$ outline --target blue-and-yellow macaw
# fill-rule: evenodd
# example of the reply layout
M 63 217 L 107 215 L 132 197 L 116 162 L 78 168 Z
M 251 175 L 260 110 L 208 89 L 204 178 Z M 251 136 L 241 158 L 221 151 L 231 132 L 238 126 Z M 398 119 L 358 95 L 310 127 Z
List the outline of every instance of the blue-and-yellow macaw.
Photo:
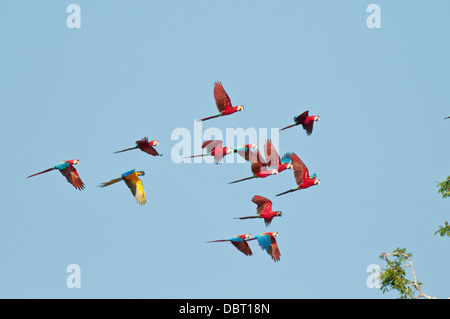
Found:
M 143 187 L 142 181 L 140 180 L 138 176 L 144 176 L 146 172 L 142 171 L 136 171 L 133 169 L 122 174 L 121 177 L 117 178 L 105 183 L 98 186 L 102 188 L 108 186 L 123 180 L 131 191 L 133 195 L 137 201 L 140 205 L 144 205 L 146 202 L 146 196 L 145 191 Z

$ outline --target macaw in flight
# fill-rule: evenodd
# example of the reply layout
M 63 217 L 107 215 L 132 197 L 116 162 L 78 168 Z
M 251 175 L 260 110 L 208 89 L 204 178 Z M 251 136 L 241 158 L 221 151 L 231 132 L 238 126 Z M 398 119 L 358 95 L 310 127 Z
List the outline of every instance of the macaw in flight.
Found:
M 252 198 L 252 202 L 256 204 L 257 206 L 257 215 L 253 216 L 242 217 L 238 217 L 235 219 L 244 219 L 263 218 L 266 226 L 270 225 L 274 217 L 281 217 L 283 212 L 279 211 L 273 211 L 272 208 L 272 201 L 262 196 L 256 195 Z
M 244 107 L 241 105 L 236 106 L 232 106 L 231 100 L 223 87 L 221 82 L 218 81 L 214 83 L 214 96 L 217 108 L 221 112 L 213 116 L 207 117 L 197 121 L 204 121 L 218 117 L 229 115 L 239 111 L 243 111 Z
M 297 187 L 276 195 L 277 196 L 296 191 L 301 189 L 305 189 L 310 187 L 314 185 L 320 185 L 320 180 L 316 178 L 316 174 L 310 175 L 307 167 L 298 156 L 294 153 L 292 153 L 290 158 L 293 166 L 294 175 Z
M 127 151 L 139 148 L 142 151 L 154 156 L 161 156 L 164 154 L 159 154 L 154 147 L 154 146 L 158 146 L 159 144 L 158 140 L 154 140 L 150 141 L 149 142 L 148 137 L 144 137 L 143 139 L 136 141 L 136 145 L 133 147 L 118 151 L 117 151 L 113 153 L 118 153 Z
M 146 202 L 146 196 L 145 191 L 143 187 L 142 181 L 140 180 L 138 176 L 144 176 L 146 172 L 142 171 L 136 171 L 133 169 L 126 172 L 121 175 L 121 177 L 112 180 L 108 182 L 102 183 L 98 186 L 103 188 L 123 180 L 131 191 L 136 200 L 140 205 L 144 205 Z
M 228 183 L 231 184 L 239 182 L 240 182 L 251 179 L 258 178 L 265 178 L 272 175 L 278 175 L 278 170 L 276 169 L 265 169 L 260 163 L 256 162 L 256 163 L 251 164 L 251 168 L 253 175 L 248 177 L 230 182 Z
M 232 154 L 236 151 L 232 148 L 226 147 L 223 146 L 223 141 L 221 140 L 206 140 L 202 145 L 202 149 L 206 149 L 206 153 L 202 154 L 185 157 L 184 158 L 204 157 L 205 156 L 213 156 L 216 164 L 219 164 L 226 155 Z
M 80 177 L 77 171 L 74 167 L 73 165 L 75 165 L 79 163 L 79 159 L 74 159 L 72 160 L 66 161 L 62 161 L 53 167 L 38 173 L 29 176 L 25 178 L 28 178 L 57 169 L 61 172 L 62 175 L 66 178 L 69 183 L 73 185 L 76 189 L 81 190 L 83 190 L 85 186 Z
M 226 242 L 228 241 L 232 243 L 236 248 L 247 256 L 251 256 L 252 252 L 247 242 L 247 239 L 251 238 L 250 234 L 246 233 L 246 234 L 230 237 L 225 239 L 214 240 L 206 242 L 208 243 L 219 242 Z
M 276 262 L 280 260 L 280 256 L 281 256 L 278 245 L 275 238 L 276 237 L 278 236 L 278 232 L 266 232 L 249 239 L 248 240 L 248 241 L 253 240 L 257 240 L 260 247 L 268 253 L 272 258 L 274 262 Z
M 283 128 L 278 131 L 282 131 L 288 128 L 293 127 L 298 125 L 302 125 L 303 128 L 306 132 L 308 136 L 312 134 L 314 122 L 320 120 L 320 116 L 315 115 L 313 116 L 309 116 L 309 111 L 306 111 L 301 114 L 294 117 L 294 123 Z

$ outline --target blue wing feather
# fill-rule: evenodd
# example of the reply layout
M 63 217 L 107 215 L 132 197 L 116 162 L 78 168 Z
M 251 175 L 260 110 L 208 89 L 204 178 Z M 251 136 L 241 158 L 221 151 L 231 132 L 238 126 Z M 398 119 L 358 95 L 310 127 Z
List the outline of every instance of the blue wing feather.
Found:
M 255 236 L 261 248 L 265 250 L 268 250 L 271 244 L 270 235 L 258 235 L 260 236 Z

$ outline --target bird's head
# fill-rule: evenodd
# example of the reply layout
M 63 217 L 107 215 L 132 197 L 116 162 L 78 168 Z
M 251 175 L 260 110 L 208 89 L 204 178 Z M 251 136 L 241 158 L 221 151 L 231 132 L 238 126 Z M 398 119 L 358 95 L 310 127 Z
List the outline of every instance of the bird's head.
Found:
M 282 212 L 280 211 L 276 211 L 275 214 L 275 216 L 277 216 L 281 217 L 282 216 Z
M 252 150 L 256 151 L 257 149 L 257 144 L 253 143 L 251 143 L 250 145 L 249 143 L 249 148 Z
M 158 146 L 159 145 L 159 141 L 158 140 L 154 140 L 149 143 L 153 146 Z
M 272 175 L 278 175 L 278 170 L 276 169 L 272 169 L 271 172 Z
M 269 234 L 274 237 L 277 237 L 278 236 L 278 232 L 270 232 Z
M 320 116 L 315 116 L 314 119 L 314 121 L 320 121 Z
M 226 154 L 230 154 L 234 153 L 234 149 L 232 148 L 226 148 Z
M 138 171 L 137 174 L 138 172 L 138 176 L 144 176 L 145 174 L 145 172 L 143 171 Z
M 292 163 L 289 163 L 286 165 L 286 169 L 293 169 L 293 167 Z
M 237 107 L 237 111 L 243 111 L 244 110 L 244 106 L 242 105 L 238 105 Z
M 314 181 L 314 185 L 320 185 L 320 180 L 319 179 L 315 179 Z
M 243 239 L 247 239 L 251 237 L 252 236 L 248 233 L 247 233 L 243 235 L 242 234 Z
M 68 162 L 72 165 L 75 165 L 79 163 L 79 160 L 77 159 L 75 159 Z

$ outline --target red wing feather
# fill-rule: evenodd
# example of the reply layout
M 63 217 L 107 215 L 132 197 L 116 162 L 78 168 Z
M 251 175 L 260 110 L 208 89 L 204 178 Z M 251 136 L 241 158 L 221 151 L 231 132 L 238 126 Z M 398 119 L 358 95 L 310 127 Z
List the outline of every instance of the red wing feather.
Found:
M 232 107 L 231 101 L 223 86 L 221 82 L 218 81 L 214 83 L 214 96 L 216 103 L 216 105 L 219 111 L 222 112 L 226 109 Z
M 232 241 L 231 242 L 237 249 L 243 253 L 248 256 L 251 256 L 252 254 L 252 252 L 247 242 L 245 240 L 240 242 Z
M 84 188 L 84 184 L 81 179 L 78 173 L 75 168 L 71 165 L 70 164 L 67 168 L 60 170 L 61 174 L 65 177 L 66 177 L 67 181 L 72 184 L 75 188 L 79 190 L 83 190 Z
M 310 121 L 310 122 L 306 124 L 302 124 L 303 129 L 306 131 L 307 135 L 311 135 L 313 130 L 314 121 Z
M 278 245 L 275 238 L 272 236 L 270 237 L 271 241 L 271 244 L 268 250 L 267 251 L 268 253 L 272 258 L 275 262 L 280 260 L 280 253 Z
M 272 202 L 268 199 L 262 196 L 256 195 L 252 198 L 252 202 L 256 204 L 257 206 L 257 214 L 260 215 L 264 210 L 267 205 L 272 205 Z M 271 210 L 271 207 L 270 208 Z
M 267 165 L 267 166 L 272 167 L 270 166 L 278 167 L 279 163 L 280 165 L 281 160 L 273 144 L 270 139 L 266 141 L 265 146 L 265 158 Z
M 294 116 L 294 121 L 298 124 L 303 124 L 308 116 L 309 116 L 309 111 L 306 111 L 301 114 L 295 117 Z
M 159 154 L 149 143 L 148 137 L 144 137 L 144 138 L 138 141 L 136 141 L 136 143 L 140 150 L 141 150 L 151 155 L 155 156 L 159 156 Z
M 298 156 L 294 153 L 292 153 L 290 158 L 291 158 L 292 165 L 293 167 L 294 175 L 297 185 L 301 185 L 305 179 L 309 178 L 309 173 L 307 168 L 306 166 Z
M 222 147 L 222 141 L 220 140 L 207 140 L 202 144 L 202 148 L 206 148 L 206 150 L 208 153 L 212 151 L 216 146 Z

